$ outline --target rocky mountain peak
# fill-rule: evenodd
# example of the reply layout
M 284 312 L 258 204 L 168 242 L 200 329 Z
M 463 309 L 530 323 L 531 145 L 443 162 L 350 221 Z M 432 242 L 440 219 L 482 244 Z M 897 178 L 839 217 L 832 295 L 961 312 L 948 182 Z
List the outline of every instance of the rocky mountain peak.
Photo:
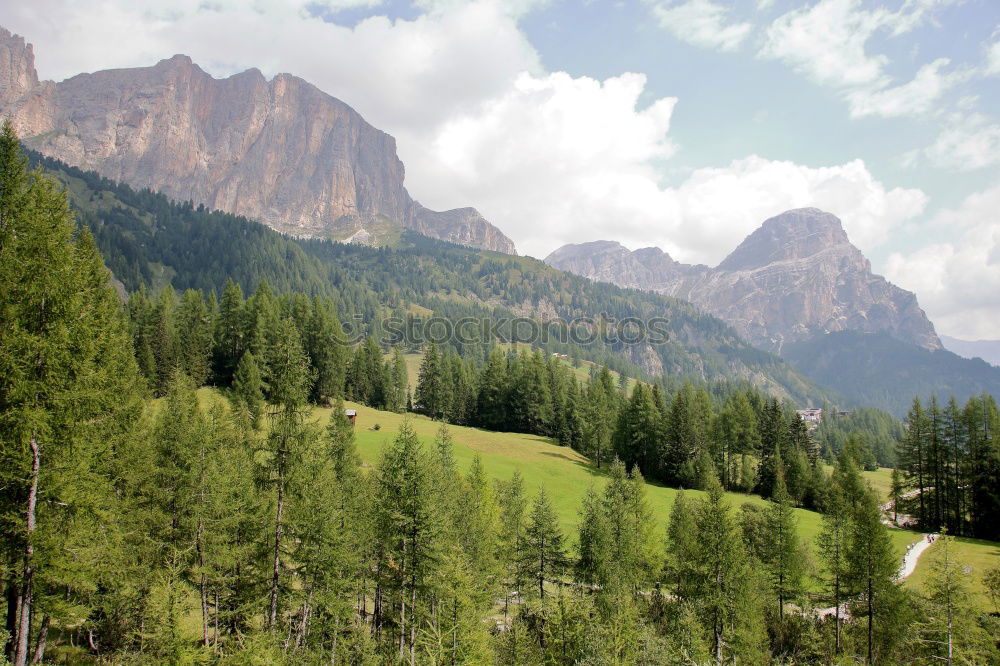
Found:
M 0 104 L 5 101 L 18 99 L 39 85 L 34 63 L 34 53 L 31 45 L 26 43 L 24 38 L 0 27 Z
M 850 244 L 840 220 L 836 216 L 815 208 L 802 208 L 788 211 L 768 219 L 719 264 L 718 269 L 727 271 L 750 270 L 779 262 L 806 258 L 834 246 Z
M 354 109 L 300 78 L 280 73 L 269 81 L 256 68 L 222 79 L 215 79 L 185 55 L 176 55 L 149 67 L 111 70 L 79 75 L 58 83 L 38 82 L 31 48 L 23 39 L 0 29 L 0 115 L 11 116 L 24 142 L 43 154 L 132 185 L 159 190 L 173 198 L 256 219 L 278 230 L 296 236 L 330 238 L 346 226 L 378 225 L 382 219 L 441 240 L 512 254 L 514 243 L 472 208 L 433 212 L 415 202 L 404 187 L 404 169 L 393 137 L 367 123 Z
M 621 286 L 647 289 L 687 300 L 731 324 L 744 338 L 759 347 L 779 353 L 786 343 L 801 341 L 830 332 L 852 330 L 866 333 L 883 332 L 927 349 L 940 349 L 941 343 L 913 293 L 905 291 L 872 273 L 869 261 L 850 242 L 838 217 L 812 207 L 788 211 L 768 219 L 715 268 L 681 264 L 657 248 L 645 248 L 631 252 L 611 240 L 562 247 L 544 261 L 557 268 Z

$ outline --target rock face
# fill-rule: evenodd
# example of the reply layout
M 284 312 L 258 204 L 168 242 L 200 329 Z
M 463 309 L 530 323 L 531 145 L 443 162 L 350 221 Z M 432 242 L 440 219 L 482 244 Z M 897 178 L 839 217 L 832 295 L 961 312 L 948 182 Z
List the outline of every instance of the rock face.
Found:
M 178 55 L 147 68 L 111 70 L 79 75 L 59 83 L 38 82 L 31 45 L 0 27 L 0 115 L 10 116 L 24 142 L 41 153 L 132 185 L 160 190 L 172 197 L 257 219 L 280 231 L 298 236 L 321 237 L 339 221 L 355 219 L 363 224 L 380 216 L 434 238 L 514 254 L 514 244 L 472 208 L 432 212 L 411 199 L 403 185 L 404 169 L 391 136 L 371 126 L 352 108 L 297 77 L 281 73 L 269 81 L 255 68 L 221 80 L 214 79 L 185 56 Z
M 942 348 L 933 326 L 919 306 L 914 294 L 899 288 L 871 272 L 870 262 L 850 243 L 839 219 L 818 209 L 808 208 L 789 211 L 767 220 L 714 269 L 703 265 L 693 266 L 678 263 L 657 248 L 645 248 L 631 252 L 616 242 L 601 241 L 561 247 L 544 260 L 553 267 L 622 286 L 651 290 L 688 300 L 733 326 L 746 339 L 758 347 L 779 353 L 784 343 L 802 341 L 824 333 L 847 330 L 869 333 L 881 332 L 930 350 Z

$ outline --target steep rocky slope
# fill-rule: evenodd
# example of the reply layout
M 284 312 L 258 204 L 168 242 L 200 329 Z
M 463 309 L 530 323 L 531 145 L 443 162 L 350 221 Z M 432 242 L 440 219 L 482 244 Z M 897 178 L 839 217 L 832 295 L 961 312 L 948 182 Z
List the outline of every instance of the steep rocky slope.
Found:
M 31 45 L 0 27 L 0 115 L 10 116 L 26 144 L 45 154 L 132 185 L 160 190 L 172 197 L 260 220 L 279 231 L 303 237 L 326 237 L 336 228 L 374 223 L 381 217 L 438 239 L 506 253 L 515 253 L 513 243 L 471 207 L 442 212 L 429 211 L 411 198 L 404 186 L 404 170 L 391 136 L 371 126 L 352 108 L 293 75 L 279 74 L 269 81 L 255 68 L 224 79 L 214 79 L 185 56 L 178 55 L 150 67 L 81 74 L 59 83 L 38 81 Z
M 887 334 L 931 351 L 942 348 L 933 326 L 919 306 L 915 296 L 872 273 L 870 262 L 850 243 L 839 219 L 818 209 L 810 208 L 789 211 L 767 220 L 715 268 L 679 264 L 657 248 L 645 248 L 631 252 L 617 243 L 605 241 L 563 246 L 544 260 L 554 267 L 622 286 L 651 290 L 688 300 L 732 325 L 742 336 L 758 347 L 780 353 L 785 344 L 807 340 L 819 334 L 840 331 Z

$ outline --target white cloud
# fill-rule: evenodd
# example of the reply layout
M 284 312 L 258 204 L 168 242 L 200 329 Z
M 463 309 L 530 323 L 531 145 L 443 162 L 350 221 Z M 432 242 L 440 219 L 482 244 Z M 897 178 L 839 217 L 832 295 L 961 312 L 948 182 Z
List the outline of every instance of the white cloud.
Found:
M 883 7 L 868 8 L 861 0 L 821 0 L 815 5 L 792 10 L 779 17 L 768 27 L 763 45 L 758 54 L 762 58 L 782 61 L 819 84 L 834 87 L 848 101 L 853 117 L 876 115 L 887 117 L 928 113 L 948 89 L 970 76 L 968 71 L 941 71 L 950 63 L 946 57 L 921 66 L 910 82 L 890 88 L 892 80 L 885 70 L 890 61 L 886 55 L 867 52 L 868 42 L 880 31 L 897 36 L 913 30 L 931 18 L 933 10 L 953 3 L 958 0 L 907 0 L 895 13 Z
M 414 6 L 433 14 L 446 14 L 460 9 L 478 0 L 413 0 Z M 514 17 L 520 17 L 534 10 L 548 5 L 551 0 L 505 0 L 498 5 L 504 12 Z
M 960 171 L 968 171 L 980 169 L 1000 164 L 1000 124 L 981 114 L 971 113 L 967 114 L 952 114 L 934 143 L 922 152 L 937 167 Z
M 660 181 L 662 164 L 675 150 L 668 132 L 675 99 L 666 96 L 646 105 L 644 75 L 624 74 L 601 81 L 545 71 L 511 14 L 493 2 L 472 2 L 448 12 L 433 12 L 413 20 L 365 19 L 351 28 L 325 23 L 300 7 L 277 2 L 204 4 L 201 0 L 183 0 L 168 13 L 154 14 L 123 1 L 84 6 L 65 0 L 38 0 L 18 5 L 4 24 L 35 41 L 42 76 L 52 77 L 108 67 L 146 65 L 176 52 L 186 52 L 217 75 L 255 65 L 268 73 L 293 72 L 357 108 L 370 122 L 396 136 L 412 195 L 434 209 L 474 205 L 515 240 L 522 251 L 542 256 L 563 243 L 602 238 L 620 239 L 631 246 L 659 244 L 684 261 L 716 263 L 766 218 L 793 207 L 818 206 L 841 216 L 852 239 L 864 250 L 878 245 L 892 229 L 921 211 L 926 197 L 918 190 L 886 189 L 859 160 L 826 168 L 814 168 L 752 156 L 717 169 L 699 169 L 678 187 L 667 187 Z
M 991 75 L 1000 74 L 1000 40 L 990 45 L 987 49 L 986 65 L 984 70 L 986 74 Z
M 961 71 L 941 72 L 951 61 L 947 58 L 940 58 L 921 67 L 910 82 L 895 87 L 878 90 L 863 88 L 847 93 L 852 117 L 860 117 L 874 115 L 885 117 L 895 117 L 909 115 L 918 115 L 928 112 L 947 90 L 967 78 L 967 73 Z
M 760 53 L 761 57 L 784 61 L 799 72 L 805 74 L 818 83 L 837 86 L 884 85 L 888 80 L 882 69 L 889 60 L 883 55 L 869 55 L 865 49 L 866 43 L 878 29 L 885 26 L 890 13 L 883 9 L 868 11 L 863 9 L 860 0 L 822 0 L 812 7 L 795 9 L 777 18 L 767 29 L 765 41 Z
M 928 199 L 921 190 L 900 188 L 888 189 L 875 179 L 860 159 L 832 167 L 813 168 L 785 161 L 776 161 L 753 156 L 732 162 L 727 168 L 698 169 L 675 192 L 682 216 L 676 238 L 684 238 L 694 260 L 716 263 L 767 218 L 789 209 L 804 207 L 816 207 L 837 215 L 842 221 L 851 241 L 863 250 L 870 250 L 885 242 L 891 232 L 904 222 L 922 213 Z
M 815 206 L 840 215 L 852 240 L 865 250 L 880 245 L 894 228 L 922 212 L 927 197 L 918 190 L 888 189 L 875 179 L 860 160 L 826 168 L 814 168 L 752 156 L 721 168 L 696 169 L 679 187 L 666 187 L 659 182 L 657 164 L 674 152 L 667 133 L 675 100 L 666 97 L 645 108 L 637 108 L 646 81 L 641 75 L 627 74 L 600 82 L 559 73 L 541 77 L 523 75 L 510 92 L 445 125 L 428 151 L 409 160 L 412 188 L 427 198 L 423 203 L 437 207 L 454 200 L 473 201 L 483 214 L 516 240 L 520 251 L 541 257 L 565 243 L 612 238 L 632 247 L 656 243 L 680 260 L 716 264 L 766 218 L 791 208 Z
M 661 2 L 654 2 L 651 10 L 661 27 L 667 29 L 679 39 L 697 46 L 724 51 L 735 51 L 751 31 L 752 27 L 751 23 L 726 23 L 728 9 L 709 0 L 688 0 L 677 5 Z
M 413 20 L 394 20 L 374 15 L 349 28 L 324 21 L 305 10 L 309 2 L 286 3 L 275 0 L 257 2 L 178 0 L 168 13 L 150 10 L 151 3 L 109 2 L 82 5 L 68 0 L 38 0 L 18 5 L 3 21 L 6 26 L 34 42 L 40 76 L 59 79 L 76 73 L 114 67 L 145 66 L 176 53 L 185 53 L 214 75 L 227 75 L 254 65 L 269 75 L 291 71 L 351 105 L 375 125 L 397 134 L 423 132 L 446 120 L 451 114 L 507 90 L 521 71 L 539 71 L 538 55 L 500 2 L 485 1 L 468 3 L 451 12 L 421 16 Z
M 894 253 L 888 258 L 886 276 L 898 285 L 916 292 L 922 306 L 934 322 L 939 332 L 964 339 L 997 339 L 1000 328 L 1000 211 L 1000 185 L 968 197 L 958 208 L 942 212 L 928 223 L 928 227 L 952 229 L 957 237 L 955 241 L 931 244 L 911 253 Z

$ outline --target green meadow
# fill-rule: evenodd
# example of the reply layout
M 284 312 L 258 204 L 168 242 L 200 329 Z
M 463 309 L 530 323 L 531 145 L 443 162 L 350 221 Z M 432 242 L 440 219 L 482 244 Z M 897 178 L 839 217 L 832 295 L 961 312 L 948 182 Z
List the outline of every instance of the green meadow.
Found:
M 570 543 L 575 542 L 580 508 L 585 494 L 590 486 L 600 490 L 606 482 L 605 472 L 596 468 L 586 457 L 567 447 L 559 446 L 546 437 L 516 433 L 502 433 L 461 426 L 448 425 L 454 444 L 454 456 L 460 469 L 466 471 L 477 454 L 493 479 L 508 480 L 517 469 L 521 472 L 527 491 L 532 495 L 543 487 L 549 495 Z M 421 415 L 385 412 L 347 401 L 344 407 L 357 410 L 356 442 L 365 468 L 369 470 L 377 464 L 383 451 L 394 439 L 404 419 L 408 419 L 423 444 L 431 448 L 442 424 Z M 982 585 L 985 572 L 1000 565 L 1000 543 L 959 537 L 956 542 L 957 559 L 967 569 L 975 603 L 982 609 L 995 610 Z M 670 511 L 679 490 L 647 482 L 647 502 L 659 533 L 664 535 Z M 805 543 L 814 544 L 821 527 L 820 513 L 796 508 L 799 532 Z M 905 585 L 920 589 L 928 575 L 936 544 L 921 556 L 915 573 L 905 581 Z M 907 545 L 923 538 L 920 533 L 892 528 L 889 533 L 901 559 Z M 884 498 L 888 496 L 890 469 L 862 473 L 864 477 Z M 750 503 L 764 506 L 766 501 L 757 496 L 738 493 L 726 493 L 733 508 Z M 313 420 L 323 427 L 329 421 L 331 408 L 313 408 Z M 199 393 L 203 402 L 222 399 L 215 389 L 201 389 Z M 703 497 L 701 491 L 689 490 L 691 497 Z M 414 365 L 420 361 L 407 356 L 408 364 Z M 818 558 L 814 555 L 814 565 L 818 567 Z

